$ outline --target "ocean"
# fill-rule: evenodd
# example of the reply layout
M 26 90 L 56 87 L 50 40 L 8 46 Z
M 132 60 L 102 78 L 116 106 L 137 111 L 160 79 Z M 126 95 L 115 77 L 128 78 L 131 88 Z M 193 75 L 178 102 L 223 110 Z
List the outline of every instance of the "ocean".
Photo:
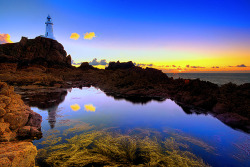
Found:
M 175 79 L 179 78 L 188 79 L 195 79 L 199 78 L 201 80 L 205 81 L 209 81 L 216 84 L 220 85 L 225 84 L 231 82 L 236 84 L 239 85 L 246 83 L 250 83 L 250 73 L 167 73 L 166 72 L 167 76 L 172 77 Z

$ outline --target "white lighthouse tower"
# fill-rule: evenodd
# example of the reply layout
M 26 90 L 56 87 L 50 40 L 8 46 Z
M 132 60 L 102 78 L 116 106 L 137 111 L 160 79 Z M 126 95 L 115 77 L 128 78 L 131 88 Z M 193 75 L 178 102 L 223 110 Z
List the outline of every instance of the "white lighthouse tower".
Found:
M 50 15 L 48 15 L 47 20 L 45 23 L 46 25 L 46 29 L 45 36 L 46 38 L 50 38 L 55 40 L 55 38 L 53 34 L 53 21 L 52 23 Z

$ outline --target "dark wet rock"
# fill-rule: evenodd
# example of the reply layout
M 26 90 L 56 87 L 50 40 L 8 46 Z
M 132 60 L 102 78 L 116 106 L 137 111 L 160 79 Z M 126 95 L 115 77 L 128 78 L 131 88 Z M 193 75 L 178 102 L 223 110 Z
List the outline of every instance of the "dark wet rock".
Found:
M 71 55 L 67 56 L 67 54 L 62 44 L 61 44 L 55 40 L 47 38 L 39 37 L 34 38 L 36 39 L 27 39 L 26 37 L 22 37 L 22 39 L 17 43 L 12 43 L 4 44 L 0 45 L 0 62 L 3 63 L 18 63 L 18 68 L 24 68 L 28 66 L 36 64 L 37 65 L 41 65 L 47 67 L 71 67 Z
M 71 65 L 71 61 L 72 61 L 71 55 L 68 55 L 66 58 L 66 63 L 67 65 Z
M 24 138 L 28 137 L 32 134 L 30 134 L 31 127 L 29 126 L 24 126 L 18 130 L 18 136 Z
M 212 111 L 217 114 L 219 114 L 224 113 L 229 111 L 229 109 L 227 105 L 222 103 L 218 103 L 213 107 Z
M 24 46 L 27 44 L 28 40 L 28 38 L 26 37 L 22 37 L 19 43 L 19 45 L 23 47 Z
M 135 66 L 132 61 L 126 62 L 122 62 L 121 64 L 118 60 L 117 62 L 110 62 L 108 66 L 109 67 L 106 67 L 107 70 L 111 70 L 122 69 L 127 69 L 131 68 Z
M 42 134 L 41 129 L 40 131 L 37 127 L 29 126 L 25 126 L 21 128 L 20 128 L 17 133 L 19 138 L 20 139 L 31 138 L 29 137 L 36 138 L 41 138 L 42 136 Z
M 29 126 L 34 127 L 38 129 L 40 129 L 41 128 L 42 116 L 39 114 L 33 111 L 32 110 L 29 114 L 29 119 L 27 123 L 26 122 L 26 126 Z

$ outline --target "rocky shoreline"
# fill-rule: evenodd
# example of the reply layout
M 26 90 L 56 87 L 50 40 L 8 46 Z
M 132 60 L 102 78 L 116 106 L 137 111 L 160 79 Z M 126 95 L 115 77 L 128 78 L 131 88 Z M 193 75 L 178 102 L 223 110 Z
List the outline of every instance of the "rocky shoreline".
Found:
M 110 62 L 106 69 L 97 69 L 85 62 L 78 68 L 70 65 L 71 57 L 66 52 L 61 44 L 54 40 L 40 37 L 33 39 L 28 39 L 23 37 L 19 43 L 0 45 L 0 59 L 1 61 L 0 80 L 5 82 L 18 88 L 23 88 L 27 91 L 35 89 L 46 89 L 53 90 L 65 88 L 92 86 L 99 88 L 107 94 L 119 98 L 134 99 L 143 98 L 163 99 L 170 98 L 185 108 L 200 110 L 205 113 L 210 113 L 217 118 L 226 124 L 234 128 L 242 130 L 249 133 L 250 129 L 250 111 L 249 107 L 250 101 L 250 82 L 242 85 L 237 85 L 230 83 L 219 86 L 210 82 L 200 80 L 176 79 L 170 78 L 160 70 L 149 68 L 143 69 L 134 65 L 132 62 L 123 63 L 117 62 Z
M 153 99 L 161 101 L 170 98 L 180 105 L 187 114 L 210 114 L 229 126 L 235 129 L 250 133 L 250 82 L 242 85 L 237 85 L 230 83 L 219 86 L 213 83 L 199 80 L 176 79 L 170 78 L 160 70 L 149 68 L 144 69 L 137 67 L 131 62 L 122 63 L 118 62 L 111 62 L 106 69 L 97 69 L 85 62 L 78 68 L 71 66 L 71 58 L 66 52 L 61 44 L 54 40 L 40 37 L 33 39 L 28 39 L 24 37 L 17 43 L 0 45 L 0 124 L 0 164 L 13 164 L 11 165 L 26 163 L 30 166 L 34 166 L 34 158 L 36 154 L 36 149 L 30 141 L 42 137 L 41 128 L 41 123 L 42 119 L 40 115 L 32 111 L 24 102 L 30 106 L 36 106 L 40 108 L 44 108 L 60 103 L 67 93 L 66 89 L 75 87 L 80 88 L 93 86 L 100 89 L 110 96 L 117 98 L 122 98 L 135 103 L 145 103 Z M 32 154 L 27 158 L 23 158 L 27 154 Z M 18 95 L 16 93 L 21 94 L 22 98 Z M 12 86 L 8 86 L 7 83 Z
M 29 106 L 25 105 L 21 98 L 21 96 L 15 93 L 13 87 L 6 84 L 7 83 L 0 82 L 0 164 L 6 166 L 35 166 L 35 157 L 37 153 L 36 147 L 31 143 L 32 140 L 41 138 L 42 136 L 41 127 L 42 117 L 38 114 L 31 110 Z

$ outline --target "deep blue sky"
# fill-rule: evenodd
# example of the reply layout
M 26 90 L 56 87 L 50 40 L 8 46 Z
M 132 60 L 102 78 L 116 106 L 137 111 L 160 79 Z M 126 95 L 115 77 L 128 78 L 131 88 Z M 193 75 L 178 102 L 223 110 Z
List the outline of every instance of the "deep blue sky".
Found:
M 95 58 L 101 59 L 126 61 L 131 60 L 143 63 L 153 63 L 159 65 L 164 65 L 169 62 L 183 65 L 186 63 L 196 65 L 212 66 L 212 62 L 217 62 L 227 58 L 228 62 L 213 63 L 216 65 L 234 65 L 233 62 L 238 63 L 250 64 L 247 60 L 247 56 L 250 56 L 250 0 L 173 0 L 169 1 L 165 0 L 96 0 L 73 0 L 69 1 L 61 0 L 26 0 L 20 1 L 6 0 L 1 0 L 0 3 L 0 33 L 7 33 L 11 36 L 11 40 L 15 42 L 19 41 L 22 35 L 33 38 L 39 35 L 43 35 L 45 31 L 45 21 L 48 14 L 50 14 L 54 23 L 54 33 L 57 40 L 64 45 L 67 52 L 72 55 L 74 61 L 89 61 Z M 95 32 L 96 37 L 91 40 L 83 40 L 83 34 L 87 32 Z M 76 41 L 69 38 L 74 31 L 82 36 Z M 242 62 L 238 59 L 242 56 Z

